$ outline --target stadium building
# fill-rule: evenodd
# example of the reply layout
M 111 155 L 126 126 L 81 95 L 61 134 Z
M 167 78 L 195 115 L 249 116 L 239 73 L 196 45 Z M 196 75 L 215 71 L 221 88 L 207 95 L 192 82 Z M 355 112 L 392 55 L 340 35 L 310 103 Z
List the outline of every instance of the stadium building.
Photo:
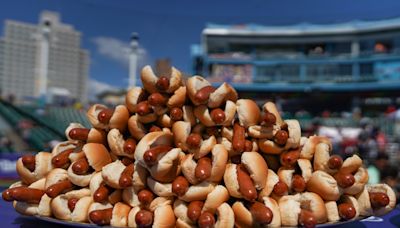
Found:
M 78 100 L 86 104 L 87 98 L 87 84 L 89 65 L 89 55 L 88 51 L 81 49 L 81 33 L 77 31 L 70 25 L 61 22 L 59 14 L 53 12 L 45 11 L 41 13 L 38 24 L 33 24 L 11 20 L 6 20 L 4 28 L 4 36 L 0 38 L 0 83 L 1 95 L 4 97 L 13 97 L 18 101 L 34 100 L 41 97 L 47 98 L 47 102 L 52 103 L 65 99 Z
M 255 98 L 261 103 L 267 98 L 271 98 L 281 104 L 283 110 L 294 111 L 304 109 L 318 114 L 326 110 L 335 111 L 350 110 L 355 107 L 359 107 L 365 112 L 376 113 L 381 112 L 391 105 L 399 105 L 400 89 L 400 18 L 380 21 L 356 21 L 338 24 L 317 25 L 304 23 L 295 25 L 283 26 L 264 26 L 252 24 L 242 25 L 224 25 L 210 24 L 201 32 L 201 45 L 193 45 L 191 51 L 193 59 L 193 73 L 207 77 L 211 81 L 216 83 L 227 82 L 232 83 L 242 96 Z

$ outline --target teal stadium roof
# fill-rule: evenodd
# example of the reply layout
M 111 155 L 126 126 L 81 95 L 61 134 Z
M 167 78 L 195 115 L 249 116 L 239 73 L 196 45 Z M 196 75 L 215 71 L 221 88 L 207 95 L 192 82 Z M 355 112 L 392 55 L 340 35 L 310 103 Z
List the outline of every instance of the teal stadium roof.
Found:
M 352 34 L 374 32 L 378 32 L 382 31 L 400 29 L 400 16 L 399 18 L 395 18 L 373 21 L 365 21 L 357 20 L 343 23 L 323 24 L 299 23 L 299 24 L 279 26 L 267 26 L 256 24 L 225 25 L 209 23 L 203 31 L 203 35 L 242 35 L 246 36 L 250 35 L 259 36 L 288 36 L 311 35 L 344 34 Z

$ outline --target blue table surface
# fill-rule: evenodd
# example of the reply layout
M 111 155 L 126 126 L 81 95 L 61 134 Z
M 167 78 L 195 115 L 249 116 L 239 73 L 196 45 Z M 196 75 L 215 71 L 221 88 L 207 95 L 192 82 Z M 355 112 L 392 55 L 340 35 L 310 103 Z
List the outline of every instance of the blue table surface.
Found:
M 53 228 L 71 227 L 71 226 L 56 224 L 49 222 L 40 220 L 34 217 L 24 216 L 17 213 L 12 206 L 12 203 L 0 199 L 0 227 L 11 227 L 36 228 L 40 227 Z M 372 221 L 357 221 L 341 225 L 331 226 L 332 227 L 355 227 L 353 228 L 370 227 L 388 228 L 393 227 L 400 227 L 400 208 L 398 205 L 394 210 L 387 214 L 381 217 L 376 217 L 368 220 Z

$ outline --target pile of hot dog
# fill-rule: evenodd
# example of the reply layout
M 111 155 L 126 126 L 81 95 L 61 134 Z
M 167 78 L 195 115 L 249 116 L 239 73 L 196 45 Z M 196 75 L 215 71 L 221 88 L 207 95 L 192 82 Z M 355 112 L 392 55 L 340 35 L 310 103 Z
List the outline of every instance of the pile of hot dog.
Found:
M 331 154 L 332 146 L 328 138 L 319 136 L 301 137 L 301 129 L 297 120 L 283 120 L 273 102 L 268 102 L 260 108 L 253 100 L 239 99 L 234 88 L 225 83 L 216 88 L 201 76 L 193 76 L 184 81 L 180 72 L 173 67 L 169 76 L 156 76 L 148 65 L 141 70 L 142 87 L 131 88 L 126 95 L 126 103 L 111 109 L 99 104 L 93 105 L 86 114 L 93 127 L 88 129 L 77 123 L 71 123 L 65 132 L 68 140 L 57 145 L 52 151 L 22 156 L 17 163 L 17 171 L 21 180 L 2 193 L 4 200 L 11 201 L 18 212 L 27 215 L 51 216 L 63 220 L 121 227 L 228 227 L 301 226 L 312 227 L 316 224 L 358 219 L 357 216 L 382 215 L 395 207 L 396 201 L 394 191 L 386 184 L 368 185 L 368 174 L 357 154 L 344 160 Z

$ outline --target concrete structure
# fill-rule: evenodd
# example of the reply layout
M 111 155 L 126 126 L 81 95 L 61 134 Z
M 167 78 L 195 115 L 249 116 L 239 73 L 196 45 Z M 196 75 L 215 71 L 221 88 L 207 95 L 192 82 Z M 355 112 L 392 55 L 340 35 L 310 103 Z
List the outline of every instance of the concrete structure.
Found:
M 136 86 L 137 82 L 137 67 L 138 53 L 139 45 L 138 41 L 139 39 L 138 34 L 134 32 L 131 37 L 130 43 L 129 60 L 129 78 L 128 89 L 129 89 Z
M 40 14 L 39 24 L 33 24 L 10 20 L 6 20 L 4 30 L 4 37 L 0 38 L 0 87 L 2 96 L 14 96 L 19 101 L 24 101 L 44 97 L 49 101 L 49 88 L 53 91 L 61 90 L 69 92 L 70 96 L 64 97 L 66 93 L 60 94 L 60 99 L 76 99 L 83 103 L 87 103 L 87 85 L 89 65 L 89 54 L 87 50 L 81 49 L 81 33 L 77 31 L 70 25 L 65 24 L 61 22 L 59 14 L 53 12 L 45 11 Z M 52 96 L 57 95 L 52 93 Z
M 329 107 L 338 104 L 339 108 L 348 109 L 359 106 L 367 99 L 374 98 L 390 98 L 393 105 L 400 105 L 396 100 L 400 93 L 400 17 L 377 21 L 353 21 L 345 23 L 320 25 L 304 23 L 300 24 L 283 26 L 266 26 L 253 24 L 239 25 L 224 25 L 210 24 L 201 32 L 201 45 L 193 45 L 191 50 L 193 59 L 193 73 L 205 76 L 210 82 L 219 83 L 226 81 L 232 83 L 239 92 L 262 102 L 268 97 L 284 97 L 288 105 L 283 110 L 300 109 L 308 106 L 314 110 L 315 103 L 319 102 L 320 110 L 336 108 Z M 335 104 L 322 101 L 335 97 Z M 297 106 L 292 104 L 303 104 Z

